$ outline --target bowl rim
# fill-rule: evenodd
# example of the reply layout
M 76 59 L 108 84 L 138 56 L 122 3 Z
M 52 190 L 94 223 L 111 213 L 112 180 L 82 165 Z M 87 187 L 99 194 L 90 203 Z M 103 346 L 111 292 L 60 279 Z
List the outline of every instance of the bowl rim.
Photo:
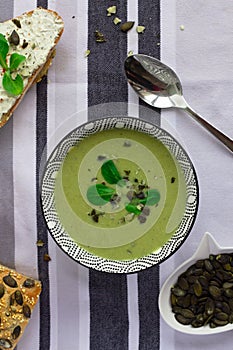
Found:
M 145 120 L 146 119 L 122 115 L 106 116 L 85 122 L 68 132 L 58 143 L 51 152 L 47 160 L 44 168 L 42 174 L 40 186 L 40 202 L 45 223 L 50 234 L 56 243 L 63 252 L 75 261 L 84 266 L 101 272 L 105 272 L 121 274 L 129 274 L 136 273 L 160 264 L 170 257 L 178 250 L 188 237 L 192 229 L 197 217 L 199 205 L 199 188 L 197 174 L 193 164 L 189 156 L 182 145 L 167 131 L 160 127 Z M 75 133 L 88 129 L 88 134 L 90 131 L 90 126 L 98 126 L 92 134 L 102 131 L 104 122 L 107 130 L 116 128 L 116 124 L 125 124 L 120 127 L 132 130 L 136 130 L 147 134 L 161 141 L 163 144 L 176 159 L 182 169 L 184 160 L 188 164 L 192 179 L 192 186 L 195 190 L 195 200 L 194 213 L 191 217 L 187 231 L 182 237 L 178 237 L 180 242 L 176 243 L 174 241 L 176 233 L 157 251 L 151 253 L 147 256 L 131 260 L 111 260 L 94 255 L 79 246 L 69 237 L 72 242 L 72 247 L 66 248 L 57 235 L 51 232 L 51 227 L 44 208 L 43 201 L 43 186 L 45 179 L 48 165 L 50 164 L 58 148 Z M 156 256 L 161 250 L 169 252 L 157 261 Z M 87 253 L 88 259 L 95 258 L 95 263 L 87 263 L 83 257 Z M 89 135 L 82 135 L 81 139 L 75 141 L 76 144 Z M 143 127 L 148 128 L 147 132 L 142 130 Z M 110 126 L 111 122 L 115 122 L 115 126 Z M 168 248 L 172 238 L 172 247 Z M 185 213 L 187 209 L 187 204 L 186 202 Z M 178 155 L 182 160 L 177 159 Z M 166 145 L 166 137 L 168 140 Z M 101 125 L 100 131 L 98 128 Z

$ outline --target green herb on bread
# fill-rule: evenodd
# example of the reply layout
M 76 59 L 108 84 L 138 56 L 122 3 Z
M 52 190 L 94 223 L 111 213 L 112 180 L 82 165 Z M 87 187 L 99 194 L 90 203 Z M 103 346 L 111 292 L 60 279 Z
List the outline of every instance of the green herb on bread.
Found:
M 21 94 L 23 90 L 23 80 L 21 76 L 20 75 L 15 73 L 15 72 L 19 66 L 24 60 L 25 62 L 26 57 L 17 53 L 15 53 L 11 54 L 9 61 L 9 65 L 7 62 L 7 55 L 9 51 L 9 46 L 8 42 L 3 34 L 0 33 L 0 65 L 2 66 L 4 74 L 3 76 L 2 83 L 3 87 L 8 93 L 12 95 L 17 96 Z M 12 77 L 14 73 L 15 77 Z

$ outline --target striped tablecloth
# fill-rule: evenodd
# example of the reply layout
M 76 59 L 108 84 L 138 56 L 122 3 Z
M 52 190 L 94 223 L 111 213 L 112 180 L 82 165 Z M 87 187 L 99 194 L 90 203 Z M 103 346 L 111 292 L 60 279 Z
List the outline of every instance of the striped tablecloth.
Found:
M 233 170 L 232 155 L 181 111 L 160 111 L 147 107 L 139 101 L 127 84 L 122 65 L 129 51 L 144 53 L 161 59 L 175 68 L 182 80 L 186 99 L 211 122 L 232 137 L 233 133 L 233 39 L 233 3 L 228 0 L 215 1 L 211 0 L 115 0 L 111 2 L 102 0 L 37 0 L 0 0 L 0 21 L 6 20 L 38 6 L 55 9 L 65 20 L 65 30 L 57 49 L 57 55 L 47 77 L 31 89 L 6 126 L 0 130 L 0 262 L 41 280 L 43 284 L 43 292 L 27 329 L 17 348 L 19 350 L 138 350 L 223 349 L 232 349 L 232 333 L 208 336 L 192 336 L 181 334 L 168 327 L 160 317 L 157 300 L 161 284 L 178 265 L 192 255 L 205 231 L 210 231 L 222 246 L 233 246 L 233 191 L 232 181 Z M 198 217 L 189 237 L 179 251 L 160 265 L 139 273 L 130 275 L 115 275 L 89 270 L 70 259 L 59 249 L 47 231 L 40 205 L 40 175 L 43 155 L 52 151 L 49 141 L 56 129 L 64 125 L 64 132 L 69 131 L 65 120 L 78 112 L 77 126 L 93 118 L 100 117 L 102 112 L 111 113 L 113 108 L 120 109 L 122 113 L 142 118 L 161 126 L 177 137 L 187 150 L 196 168 L 200 187 L 200 203 Z M 138 35 L 134 29 L 125 34 L 113 23 L 113 17 L 106 16 L 106 9 L 112 5 L 117 5 L 117 16 L 123 21 L 131 20 L 146 28 L 144 33 Z M 104 43 L 95 43 L 94 30 L 102 31 L 108 40 Z M 45 242 L 44 247 L 37 247 L 36 242 L 39 238 Z M 51 261 L 47 262 L 43 259 L 45 252 L 50 255 Z M 83 56 L 88 48 L 91 52 L 87 58 Z

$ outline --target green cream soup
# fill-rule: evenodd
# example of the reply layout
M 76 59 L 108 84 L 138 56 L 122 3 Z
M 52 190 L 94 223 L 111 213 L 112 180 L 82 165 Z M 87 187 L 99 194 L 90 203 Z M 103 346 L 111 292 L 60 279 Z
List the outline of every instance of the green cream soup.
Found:
M 67 232 L 77 243 L 81 247 L 95 255 L 114 260 L 124 260 L 140 258 L 157 250 L 167 242 L 175 232 L 181 220 L 185 208 L 186 194 L 186 188 L 182 170 L 166 148 L 159 140 L 141 132 L 124 129 L 110 129 L 89 136 L 70 149 L 56 178 L 54 199 L 57 212 L 62 224 Z

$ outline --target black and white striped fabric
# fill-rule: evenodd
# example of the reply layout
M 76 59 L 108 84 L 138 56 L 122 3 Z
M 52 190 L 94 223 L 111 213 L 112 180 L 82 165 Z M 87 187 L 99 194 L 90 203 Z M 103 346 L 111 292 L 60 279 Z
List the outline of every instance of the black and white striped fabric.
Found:
M 211 0 L 202 1 L 180 0 L 116 0 L 112 2 L 84 0 L 42 0 L 6 1 L 0 0 L 0 20 L 3 21 L 39 6 L 56 10 L 64 18 L 65 30 L 57 49 L 57 55 L 47 77 L 29 91 L 9 122 L 0 132 L 0 262 L 41 280 L 43 288 L 39 304 L 22 339 L 17 347 L 18 350 L 118 350 L 195 349 L 200 348 L 218 350 L 224 345 L 224 349 L 231 349 L 231 337 L 219 335 L 207 340 L 201 337 L 193 339 L 173 331 L 160 318 L 158 307 L 158 296 L 161 284 L 173 269 L 190 256 L 196 248 L 198 240 L 207 229 L 217 236 L 221 231 L 224 245 L 233 244 L 232 238 L 228 241 L 232 224 L 232 191 L 229 199 L 227 183 L 233 170 L 226 152 L 198 127 L 188 120 L 184 120 L 174 112 L 162 112 L 145 106 L 128 86 L 124 73 L 123 64 L 129 51 L 138 52 L 164 59 L 183 74 L 188 97 L 211 118 L 213 111 L 213 123 L 219 122 L 215 117 L 222 116 L 221 127 L 232 134 L 232 118 L 228 108 L 232 106 L 232 100 L 227 100 L 222 80 L 228 86 L 232 86 L 228 70 L 232 68 L 232 60 L 225 59 L 225 71 L 217 67 L 218 61 L 214 61 L 213 55 L 233 57 L 230 39 L 233 30 L 232 17 L 233 5 L 226 0 L 214 4 Z M 101 117 L 103 113 L 114 113 L 114 109 L 121 113 L 139 117 L 166 128 L 183 143 L 190 153 L 201 179 L 202 193 L 201 212 L 190 238 L 174 256 L 162 264 L 136 274 L 128 275 L 115 275 L 89 270 L 73 261 L 58 248 L 47 231 L 40 205 L 40 175 L 46 158 L 53 149 L 54 144 L 49 142 L 57 129 L 63 137 L 69 130 L 70 117 L 76 115 L 76 126 L 94 118 Z M 117 5 L 117 16 L 124 22 L 129 20 L 146 27 L 145 33 L 138 35 L 134 29 L 127 34 L 120 31 L 118 26 L 113 23 L 113 17 L 108 17 L 106 10 L 110 5 Z M 96 30 L 102 31 L 107 39 L 106 43 L 96 43 L 94 34 Z M 224 115 L 217 101 L 216 96 L 225 102 Z M 208 158 L 196 146 L 197 140 L 208 153 Z M 211 68 L 203 57 L 202 50 L 215 67 Z M 36 242 L 39 238 L 45 242 L 44 247 L 37 247 Z M 209 102 L 199 95 L 212 94 Z M 43 261 L 46 253 L 50 254 L 51 262 Z M 222 25 L 224 29 L 221 38 L 216 39 Z M 213 161 L 212 153 L 218 158 L 218 168 Z M 198 92 L 194 87 L 196 79 L 200 81 Z M 201 23 L 207 34 L 202 38 Z M 226 195 L 223 204 L 221 200 L 223 191 Z M 209 184 L 215 188 L 214 198 Z M 84 57 L 88 48 L 91 52 L 88 57 Z M 214 72 L 216 81 L 210 84 Z M 201 68 L 198 64 L 198 58 L 203 63 Z M 209 113 L 210 100 L 213 106 Z M 216 53 L 216 44 L 220 47 Z M 212 179 L 213 171 L 217 175 Z M 207 45 L 208 35 L 211 39 Z

